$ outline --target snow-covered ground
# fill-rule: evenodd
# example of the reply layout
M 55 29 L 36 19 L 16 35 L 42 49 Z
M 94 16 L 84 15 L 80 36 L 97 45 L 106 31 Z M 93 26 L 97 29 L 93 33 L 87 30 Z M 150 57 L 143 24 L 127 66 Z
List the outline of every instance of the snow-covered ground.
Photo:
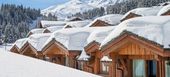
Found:
M 51 6 L 41 11 L 41 12 L 43 15 L 47 15 L 51 13 L 53 15 L 55 15 L 59 18 L 57 19 L 62 19 L 68 17 L 66 16 L 70 16 L 72 15 L 81 12 L 79 13 L 83 12 L 96 8 L 100 7 L 104 7 L 109 5 L 113 5 L 117 3 L 120 3 L 125 1 L 127 0 L 71 0 L 63 4 L 59 5 L 56 6 L 56 5 Z
M 0 45 L 0 52 L 3 51 L 9 51 L 12 46 L 12 44 L 7 44 L 5 45 Z
M 10 52 L 5 52 L 5 48 L 4 47 L 6 46 L 0 46 L 0 77 L 101 77 L 93 74 L 81 71 L 71 68 L 55 64 L 51 63 L 36 59 L 28 57 L 14 53 Z M 8 45 L 7 48 L 7 50 L 9 50 L 11 46 L 12 45 Z

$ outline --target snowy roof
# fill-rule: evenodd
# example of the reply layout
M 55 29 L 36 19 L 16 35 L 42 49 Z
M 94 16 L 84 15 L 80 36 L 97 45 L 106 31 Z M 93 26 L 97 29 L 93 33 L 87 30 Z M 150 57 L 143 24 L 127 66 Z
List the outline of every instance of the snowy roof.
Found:
M 46 30 L 48 30 L 52 33 L 58 30 L 63 29 L 63 26 L 53 26 L 45 28 L 44 32 Z
M 41 23 L 42 27 L 46 27 L 45 28 L 47 27 L 54 26 L 63 26 L 67 23 L 64 21 L 48 21 L 42 20 Z
M 159 11 L 157 15 L 160 16 L 165 13 L 169 11 L 170 11 L 170 5 L 167 5 L 165 6 Z
M 91 57 L 89 56 L 88 56 L 86 52 L 83 50 L 78 58 L 78 60 L 83 61 L 89 61 L 87 60 Z
M 44 29 L 40 28 L 35 28 L 37 29 L 33 29 L 27 34 L 33 33 L 31 34 L 36 34 L 43 33 Z
M 131 10 L 125 14 L 122 18 L 123 19 L 127 17 L 130 13 L 132 13 L 143 16 L 156 16 L 160 10 L 163 6 L 152 6 L 154 7 L 150 7 L 138 8 Z
M 69 26 L 73 28 L 79 28 L 87 26 L 91 21 L 89 20 L 86 20 L 82 21 L 72 21 L 67 23 L 64 27 L 65 29 L 68 25 Z
M 30 36 L 29 35 L 29 40 L 28 41 L 37 51 L 41 51 L 45 42 L 45 40 L 46 42 L 49 37 L 50 37 L 51 33 L 45 33 L 41 34 L 34 34 Z
M 112 59 L 111 59 L 107 56 L 103 56 L 101 60 L 99 61 L 112 61 Z
M 16 42 L 12 45 L 14 46 L 15 45 L 20 49 L 28 40 L 28 38 L 24 38 L 20 39 L 16 40 Z
M 109 33 L 113 30 L 115 30 L 113 29 L 117 26 L 109 26 L 105 28 L 105 30 L 96 31 L 90 34 L 90 35 L 87 40 L 88 44 L 94 41 L 100 43 L 106 38 L 104 37 L 107 37 Z
M 44 45 L 44 46 L 48 44 L 51 40 L 55 38 L 55 40 L 59 42 L 65 46 L 68 50 L 83 50 L 86 45 L 87 45 L 88 41 L 89 40 L 87 40 L 91 33 L 95 32 L 96 31 L 105 31 L 106 29 L 110 29 L 110 27 L 94 27 L 96 28 L 90 27 L 91 28 L 87 27 L 85 28 L 72 28 L 59 30 L 53 33 L 51 37 L 48 39 Z
M 98 20 L 100 20 L 105 22 L 111 25 L 118 25 L 119 24 L 121 19 L 123 15 L 117 14 L 107 14 L 109 15 L 105 15 L 97 18 L 88 25 L 86 26 L 89 27 Z
M 170 33 L 170 24 L 169 20 L 170 22 L 170 17 L 168 16 L 148 16 L 144 17 L 139 17 L 127 20 L 118 25 L 106 38 L 101 44 L 101 47 L 105 45 L 112 40 L 117 37 L 124 31 L 125 31 L 125 30 L 133 33 L 137 35 L 145 38 L 151 41 L 153 41 L 158 44 L 163 45 L 164 48 L 170 48 L 170 39 L 169 41 L 170 37 L 169 35 Z
M 78 70 L 64 66 L 48 62 L 36 59 L 22 55 L 10 52 L 0 52 L 0 77 L 68 77 L 72 76 L 73 77 L 102 77 L 100 76 L 99 76 L 89 73 Z

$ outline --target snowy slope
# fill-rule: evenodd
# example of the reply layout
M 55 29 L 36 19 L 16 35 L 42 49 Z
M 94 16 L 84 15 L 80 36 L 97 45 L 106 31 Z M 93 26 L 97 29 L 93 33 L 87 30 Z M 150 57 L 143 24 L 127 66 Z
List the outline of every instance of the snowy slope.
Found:
M 104 7 L 110 5 L 114 5 L 115 3 L 119 3 L 124 1 L 126 0 L 70 0 L 69 2 L 59 5 L 54 5 L 47 8 L 41 11 L 42 14 L 44 15 L 48 15 L 50 13 L 53 15 L 57 16 L 59 19 L 63 19 L 67 17 L 67 16 L 71 16 L 73 14 L 80 12 L 82 12 L 92 9 L 99 7 Z
M 59 19 L 64 18 L 68 17 L 66 16 L 71 16 L 73 14 L 77 14 L 75 13 L 87 11 L 91 9 L 94 9 L 95 7 L 89 5 L 81 1 L 77 0 L 72 0 L 64 4 L 56 6 L 52 6 L 48 8 L 41 11 L 42 14 L 44 15 L 48 15 L 50 13 L 53 15 L 57 16 Z
M 51 63 L 36 59 L 32 58 L 17 54 L 10 52 L 3 52 L 0 48 L 0 77 L 101 77 L 99 76 L 95 75 L 81 71 L 71 68 L 55 64 Z
M 127 0 L 87 0 L 86 2 L 90 5 L 100 7 L 102 7 L 115 4 L 118 3 L 120 3 Z M 85 1 L 86 0 L 84 0 L 84 1 Z

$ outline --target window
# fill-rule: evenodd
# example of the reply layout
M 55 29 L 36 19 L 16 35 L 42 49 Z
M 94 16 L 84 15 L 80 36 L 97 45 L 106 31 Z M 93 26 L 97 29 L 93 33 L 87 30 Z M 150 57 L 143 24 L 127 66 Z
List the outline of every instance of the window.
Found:
M 133 60 L 133 77 L 145 77 L 145 61 L 143 60 Z
M 166 77 L 170 77 L 170 61 L 166 61 L 165 64 L 166 73 Z

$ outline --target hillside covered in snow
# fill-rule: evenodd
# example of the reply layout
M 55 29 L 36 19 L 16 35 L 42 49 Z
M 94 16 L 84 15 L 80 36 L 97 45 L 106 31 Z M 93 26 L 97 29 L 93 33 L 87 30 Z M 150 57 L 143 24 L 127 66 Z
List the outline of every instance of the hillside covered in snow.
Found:
M 71 77 L 69 76 L 76 77 L 80 77 L 78 76 L 85 77 L 101 77 L 96 75 L 95 75 L 81 71 L 71 68 L 55 64 L 47 62 L 32 58 L 17 54 L 10 52 L 5 52 L 3 46 L 0 46 L 0 69 L 1 67 L 0 72 L 0 77 Z
M 41 11 L 42 14 L 47 16 L 49 14 L 55 15 L 56 16 L 60 19 L 62 19 L 72 15 L 80 12 L 81 13 L 86 11 L 91 10 L 95 8 L 104 7 L 109 5 L 113 5 L 117 3 L 119 3 L 124 1 L 126 0 L 70 0 L 69 2 L 59 5 L 54 5 L 47 8 Z

